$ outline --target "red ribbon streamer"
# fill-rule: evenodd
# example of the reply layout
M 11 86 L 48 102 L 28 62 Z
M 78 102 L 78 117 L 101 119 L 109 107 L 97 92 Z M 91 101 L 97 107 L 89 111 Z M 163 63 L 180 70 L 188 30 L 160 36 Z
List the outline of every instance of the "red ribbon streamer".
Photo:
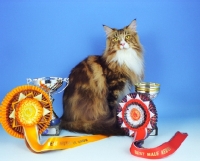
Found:
M 148 148 L 150 149 L 145 148 L 141 148 L 137 146 L 135 142 L 133 142 L 130 148 L 130 151 L 132 155 L 139 157 L 150 159 L 160 159 L 168 156 L 172 154 L 180 147 L 181 143 L 185 140 L 188 135 L 187 133 L 182 133 L 178 131 L 170 140 L 171 141 L 166 142 L 159 146 L 155 148 Z

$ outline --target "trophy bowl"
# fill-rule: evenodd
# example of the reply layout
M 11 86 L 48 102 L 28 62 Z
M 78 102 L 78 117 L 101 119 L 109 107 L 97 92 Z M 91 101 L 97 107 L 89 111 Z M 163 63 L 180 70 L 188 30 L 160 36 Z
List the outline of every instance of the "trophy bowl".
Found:
M 38 78 L 30 79 L 32 78 L 27 78 L 27 84 L 29 84 L 37 86 L 44 90 L 44 91 L 48 93 L 52 103 L 52 105 L 54 100 L 52 96 L 54 94 L 60 93 L 67 87 L 69 83 L 69 79 L 68 78 L 52 77 L 40 77 L 42 78 Z M 53 112 L 52 118 L 50 124 L 50 125 L 45 131 L 42 135 L 45 136 L 58 135 L 60 134 L 60 130 L 59 126 L 60 122 L 60 118 L 58 117 L 54 111 Z M 66 82 L 66 84 L 63 89 L 58 92 L 56 92 L 63 84 L 63 82 Z
M 55 93 L 55 91 L 63 85 L 63 82 L 65 82 L 68 84 L 60 91 L 56 93 L 58 93 L 62 92 L 68 85 L 69 81 L 68 82 L 68 78 L 52 77 L 40 77 L 42 78 L 38 78 L 30 79 L 32 78 L 27 78 L 27 82 L 28 84 L 32 84 L 37 86 L 41 88 L 52 96 L 53 93 Z
M 155 99 L 157 96 L 160 90 L 160 84 L 156 83 L 148 82 L 143 82 L 135 84 L 135 91 L 139 93 L 144 93 L 148 94 L 149 98 L 151 99 Z

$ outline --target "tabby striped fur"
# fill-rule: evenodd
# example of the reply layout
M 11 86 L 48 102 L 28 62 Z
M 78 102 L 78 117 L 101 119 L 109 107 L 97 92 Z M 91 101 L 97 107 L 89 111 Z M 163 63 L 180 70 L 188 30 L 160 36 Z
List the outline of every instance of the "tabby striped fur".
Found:
M 73 68 L 69 76 L 69 86 L 65 89 L 63 97 L 63 108 L 64 112 L 61 121 L 61 128 L 72 131 L 94 134 L 115 135 L 126 135 L 124 131 L 119 126 L 117 121 L 116 110 L 118 104 L 124 96 L 130 92 L 131 86 L 143 79 L 144 72 L 143 65 L 143 58 L 142 49 L 136 30 L 136 20 L 133 20 L 130 25 L 118 30 L 105 26 L 104 27 L 107 37 L 106 44 L 106 48 L 102 56 L 89 56 Z

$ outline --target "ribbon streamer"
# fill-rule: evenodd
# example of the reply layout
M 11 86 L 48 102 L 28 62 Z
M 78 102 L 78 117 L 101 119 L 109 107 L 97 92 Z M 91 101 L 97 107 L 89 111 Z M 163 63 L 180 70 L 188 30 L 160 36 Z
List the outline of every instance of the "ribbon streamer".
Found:
M 25 135 L 25 139 L 27 147 L 32 151 L 36 153 L 40 153 L 55 150 L 61 150 L 65 149 L 72 148 L 79 146 L 96 141 L 106 138 L 107 138 L 107 136 L 101 135 L 82 136 L 74 137 L 52 137 L 48 139 L 47 140 L 43 145 L 41 145 L 38 139 L 37 127 L 35 126 L 31 126 L 33 127 L 24 127 Z
M 168 156 L 172 154 L 180 147 L 181 143 L 185 140 L 188 135 L 187 133 L 176 132 L 176 134 L 172 137 L 170 141 L 166 142 L 159 146 L 154 148 L 151 148 L 147 149 L 142 147 L 138 147 L 141 146 L 136 144 L 138 143 L 134 142 L 133 142 L 130 148 L 130 151 L 132 155 L 139 157 L 150 159 L 160 159 Z

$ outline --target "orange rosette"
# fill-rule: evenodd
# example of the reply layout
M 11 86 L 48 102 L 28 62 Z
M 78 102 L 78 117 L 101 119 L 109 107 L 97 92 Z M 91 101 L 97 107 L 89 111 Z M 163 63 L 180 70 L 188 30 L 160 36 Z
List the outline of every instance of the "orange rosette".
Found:
M 39 141 L 39 134 L 42 134 L 45 129 L 49 126 L 52 116 L 52 104 L 49 95 L 43 90 L 36 86 L 29 85 L 20 86 L 15 88 L 10 92 L 6 95 L 0 107 L 0 120 L 3 127 L 9 134 L 15 137 L 20 138 L 24 138 L 27 146 L 31 151 L 36 153 L 40 153 L 53 150 L 58 150 L 71 148 L 86 144 L 92 142 L 106 138 L 107 136 L 100 135 L 96 135 L 75 137 L 56 137 L 48 138 L 45 143 L 41 144 Z
M 32 126 L 38 123 L 42 117 L 42 106 L 39 101 L 36 100 L 31 98 L 27 98 L 20 101 L 18 106 L 19 106 L 16 110 L 16 116 L 15 114 L 16 120 L 21 124 L 19 125 L 28 126 Z
M 4 129 L 11 135 L 18 138 L 24 138 L 24 127 L 37 126 L 37 128 L 40 135 L 49 125 L 51 120 L 52 114 L 52 104 L 48 94 L 37 86 L 27 85 L 23 85 L 25 86 L 19 86 L 15 88 L 7 94 L 2 102 L 1 109 L 1 123 Z

